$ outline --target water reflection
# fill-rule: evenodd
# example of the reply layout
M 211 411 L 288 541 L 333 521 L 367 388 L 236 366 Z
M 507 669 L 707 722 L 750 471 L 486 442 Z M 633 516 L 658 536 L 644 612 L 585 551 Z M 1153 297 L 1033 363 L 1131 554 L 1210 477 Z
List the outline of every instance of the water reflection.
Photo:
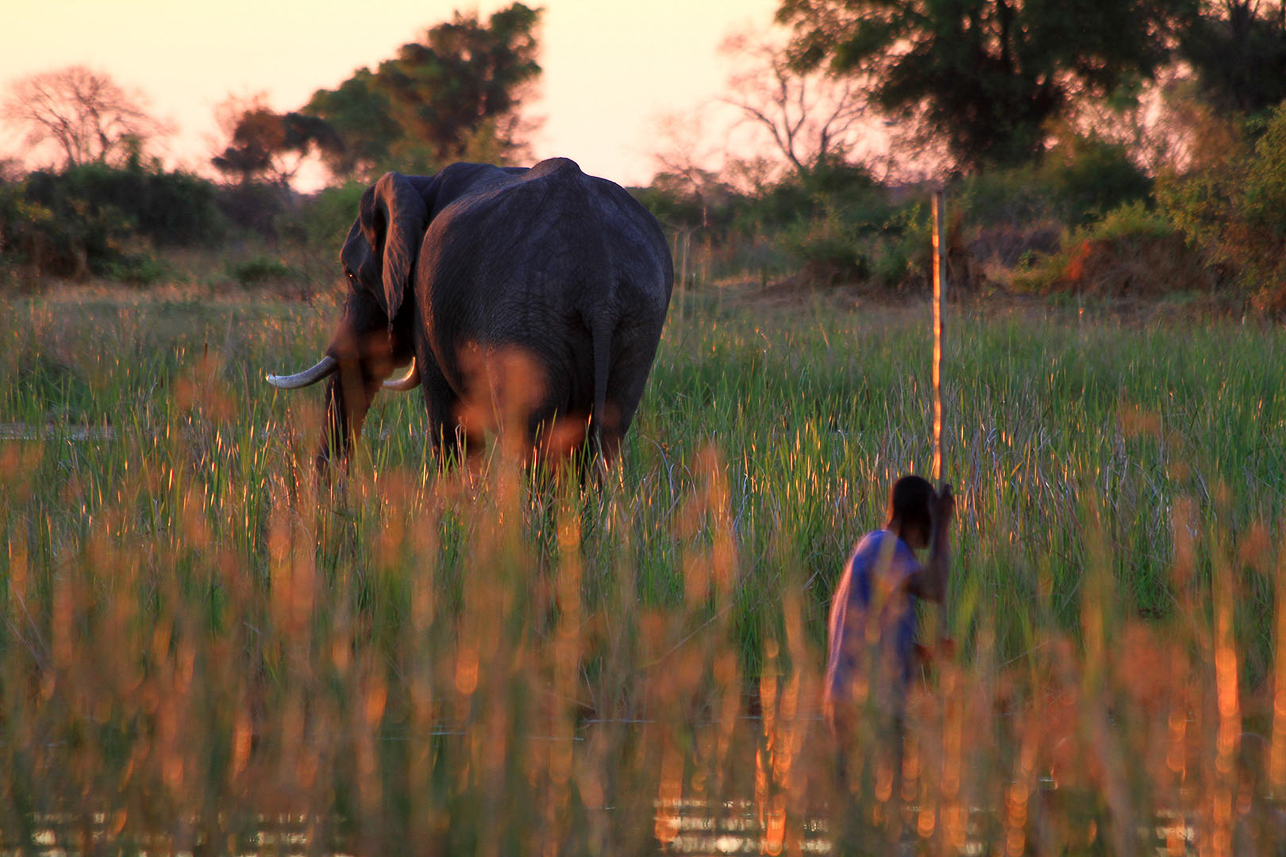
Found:
M 658 837 L 667 843 L 664 852 L 695 857 L 746 854 L 777 854 L 782 852 L 782 839 L 780 835 L 772 835 L 773 818 L 761 820 L 752 801 L 743 800 L 715 802 L 693 799 L 657 801 Z M 823 818 L 813 818 L 803 824 L 800 851 L 805 854 L 830 854 L 833 850 L 828 821 Z
M 766 823 L 760 819 L 753 801 L 743 800 L 716 802 L 694 799 L 656 802 L 657 829 L 663 853 L 696 857 L 720 857 L 724 855 L 775 855 L 783 852 L 782 839 L 770 832 L 771 819 Z M 1178 857 L 1197 854 L 1195 828 L 1181 816 L 1163 811 L 1158 813 L 1153 825 L 1139 827 L 1138 837 L 1145 853 Z M 837 851 L 829 819 L 815 816 L 802 824 L 802 840 L 795 854 L 831 854 Z M 988 814 L 985 810 L 975 807 L 969 811 L 968 840 L 958 853 L 964 857 L 978 857 L 987 851 L 981 839 L 979 821 Z M 901 842 L 904 853 L 916 853 L 917 839 L 912 835 Z M 918 807 L 908 806 L 906 810 L 911 817 L 918 813 Z

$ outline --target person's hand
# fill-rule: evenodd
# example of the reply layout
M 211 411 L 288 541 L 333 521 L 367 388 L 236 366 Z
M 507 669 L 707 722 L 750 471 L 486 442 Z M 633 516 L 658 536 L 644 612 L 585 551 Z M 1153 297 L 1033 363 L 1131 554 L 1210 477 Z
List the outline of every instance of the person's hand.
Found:
M 930 504 L 930 514 L 933 522 L 941 526 L 949 525 L 954 518 L 955 510 L 955 500 L 950 483 L 944 483 L 939 491 L 935 493 L 934 498 Z

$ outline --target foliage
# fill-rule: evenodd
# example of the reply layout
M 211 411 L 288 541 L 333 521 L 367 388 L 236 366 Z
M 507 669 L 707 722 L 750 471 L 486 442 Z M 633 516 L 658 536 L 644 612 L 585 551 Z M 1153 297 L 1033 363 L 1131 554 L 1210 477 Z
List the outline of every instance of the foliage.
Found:
M 737 222 L 741 229 L 783 227 L 805 219 L 826 215 L 832 211 L 838 212 L 847 220 L 857 223 L 880 223 L 891 211 L 885 188 L 879 185 L 865 167 L 842 160 L 824 159 L 809 169 L 758 189 L 745 200 L 737 213 Z
M 236 281 L 243 286 L 249 287 L 287 279 L 292 276 L 291 268 L 285 263 L 279 259 L 263 256 L 255 256 L 250 258 L 233 262 L 228 265 L 228 274 Z
M 6 261 L 29 268 L 38 275 L 72 278 L 81 278 L 91 273 L 105 274 L 108 264 L 119 258 L 133 226 L 124 213 L 109 202 L 89 199 L 64 193 L 54 174 L 35 173 L 25 183 L 6 186 L 3 209 L 0 213 L 0 232 Z
M 0 183 L 0 259 L 8 266 L 18 265 L 40 270 L 46 266 L 42 263 L 48 252 L 49 232 L 53 221 L 53 213 L 46 208 L 28 201 L 24 186 L 20 183 Z
M 1261 131 L 1253 137 L 1245 127 L 1233 133 L 1227 145 L 1184 174 L 1165 177 L 1158 187 L 1158 197 L 1169 217 L 1195 246 L 1199 247 L 1252 294 L 1253 302 L 1259 309 L 1277 314 L 1286 313 L 1286 253 L 1282 252 L 1286 212 L 1286 101 L 1271 112 Z
M 984 224 L 1053 221 L 1075 228 L 1099 218 L 1106 212 L 1133 201 L 1150 199 L 1153 181 L 1131 161 L 1126 150 L 1093 137 L 1066 135 L 1061 137 L 1048 154 L 1037 163 L 991 169 L 959 180 L 951 187 L 974 222 Z
M 146 167 L 134 158 L 123 169 L 95 163 L 58 172 L 37 171 L 23 181 L 0 185 L 0 254 L 8 263 L 24 266 L 39 274 L 79 278 L 91 273 L 138 284 L 151 284 L 165 275 L 164 267 L 149 255 L 129 248 L 140 241 L 164 247 L 187 246 L 211 246 L 223 237 L 224 224 L 214 203 L 216 193 L 211 183 L 186 173 L 165 171 L 156 162 Z
M 1065 291 L 1112 298 L 1123 297 L 1159 296 L 1175 293 L 1213 291 L 1219 284 L 1205 257 L 1188 246 L 1182 234 L 1164 213 L 1138 200 L 1108 212 L 1097 220 L 1072 230 L 1063 240 L 1061 250 L 1046 257 L 1033 260 L 1028 268 L 1014 273 L 1013 282 L 1017 288 L 1034 291 Z
M 78 65 L 24 77 L 9 84 L 7 95 L 0 107 L 0 118 L 27 130 L 26 143 L 33 148 L 50 141 L 62 152 L 64 169 L 94 163 L 120 165 L 140 154 L 146 142 L 167 130 L 165 126 L 149 116 L 143 106 L 141 96 L 128 93 L 107 75 Z
M 1179 54 L 1197 70 L 1199 84 L 1209 100 L 1218 108 L 1246 114 L 1256 114 L 1270 109 L 1286 99 L 1286 5 L 1279 0 L 1275 3 L 1258 0 L 1224 0 L 1219 4 L 1210 4 L 1216 9 L 1222 8 L 1222 15 L 1206 13 L 1196 17 L 1183 29 Z
M 322 119 L 295 112 L 278 114 L 256 99 L 231 117 L 231 140 L 222 152 L 211 159 L 212 165 L 222 173 L 243 185 L 266 182 L 284 186 L 289 184 L 304 157 L 314 150 L 325 153 L 343 150 L 343 143 L 331 126 Z M 286 160 L 294 155 L 294 162 Z
M 1107 212 L 1136 201 L 1149 199 L 1152 194 L 1152 180 L 1132 160 L 1128 151 L 1122 146 L 1110 144 L 1094 136 L 1064 135 L 1040 164 L 1037 179 L 1045 188 L 1064 221 L 1072 226 L 1079 226 L 1101 217 Z
M 162 246 L 198 246 L 216 243 L 222 236 L 223 225 L 215 204 L 215 188 L 209 181 L 181 171 L 167 171 L 157 162 L 145 164 L 133 158 L 122 169 L 96 164 L 73 168 L 57 173 L 42 171 L 30 174 L 26 182 L 28 195 L 31 200 L 49 208 L 60 216 L 73 216 L 78 208 L 91 212 L 107 208 L 122 214 L 130 231 Z
M 293 211 L 278 219 L 276 227 L 279 233 L 290 236 L 298 243 L 330 257 L 338 258 L 339 250 L 357 214 L 361 198 L 368 186 L 363 182 L 353 181 L 345 184 L 326 188 L 313 195 L 298 197 Z
M 126 253 L 119 254 L 103 266 L 102 274 L 107 279 L 126 284 L 143 287 L 156 285 L 170 277 L 171 273 L 167 265 L 162 261 L 147 253 Z
M 859 282 L 866 278 L 870 270 L 870 261 L 861 250 L 859 228 L 853 224 L 843 220 L 833 211 L 826 216 L 813 218 L 798 224 L 783 234 L 783 247 L 802 263 L 801 276 L 811 284 L 827 286 L 837 283 Z
M 269 239 L 277 238 L 277 224 L 289 212 L 294 193 L 286 186 L 261 182 L 237 183 L 219 186 L 215 200 L 222 217 L 230 224 L 242 232 Z
M 890 286 L 903 284 L 915 254 L 906 243 L 909 212 L 917 207 L 891 203 L 888 188 L 877 183 L 866 168 L 839 160 L 825 159 L 801 173 L 793 172 L 749 192 L 740 192 L 708 176 L 683 176 L 659 172 L 650 187 L 634 189 L 633 194 L 656 215 L 664 227 L 688 242 L 696 235 L 707 245 L 706 255 L 716 263 L 716 273 L 729 277 L 755 271 L 763 280 L 784 275 L 811 286 L 860 283 L 875 273 L 877 282 Z
M 383 165 L 392 165 L 391 147 L 402 134 L 402 128 L 394 117 L 390 98 L 380 87 L 375 74 L 363 66 L 334 90 L 317 90 L 302 109 L 304 113 L 319 117 L 326 121 L 343 142 L 343 146 L 323 151 L 322 157 L 334 176 L 345 178 L 372 178 Z
M 491 160 L 504 163 L 522 150 L 524 127 L 519 115 L 529 84 L 539 76 L 536 30 L 541 10 L 515 3 L 492 14 L 484 25 L 475 14 L 455 13 L 452 20 L 430 28 L 422 41 L 402 45 L 396 57 L 380 64 L 375 72 L 363 67 L 335 90 L 318 90 L 301 112 L 325 120 L 343 142 L 345 148 L 324 153 L 328 163 L 337 176 L 369 179 L 384 169 L 428 173 L 490 145 L 495 148 Z
M 887 114 L 920 123 L 924 137 L 944 140 L 958 166 L 965 169 L 1033 161 L 1045 150 L 1047 123 L 1063 114 L 1075 97 L 1106 94 L 1134 76 L 1148 77 L 1167 59 L 1167 35 L 1175 21 L 1195 10 L 1195 0 L 1083 0 L 1067 3 L 1016 3 L 1011 0 L 964 0 L 948 3 L 927 3 L 920 0 L 782 0 L 777 19 L 796 28 L 791 52 L 801 69 L 825 64 L 837 74 L 861 74 L 872 81 L 871 97 Z

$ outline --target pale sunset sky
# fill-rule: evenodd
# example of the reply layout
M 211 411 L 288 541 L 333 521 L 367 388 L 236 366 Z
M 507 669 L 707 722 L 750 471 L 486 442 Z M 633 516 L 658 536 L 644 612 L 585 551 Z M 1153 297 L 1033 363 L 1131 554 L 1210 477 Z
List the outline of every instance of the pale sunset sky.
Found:
M 279 112 L 299 108 L 317 88 L 334 88 L 360 66 L 374 67 L 457 9 L 485 16 L 510 4 L 508 0 L 379 0 L 373 3 L 312 0 L 7 0 L 0 22 L 0 87 L 24 75 L 80 64 L 106 73 L 128 90 L 142 92 L 152 115 L 176 126 L 177 131 L 161 148 L 169 163 L 203 171 L 220 137 L 213 111 L 231 95 L 246 97 L 264 91 L 271 106 Z M 533 0 L 527 5 L 544 7 L 540 37 L 542 79 L 525 114 L 545 120 L 533 143 L 535 157 L 569 156 L 589 171 L 626 184 L 647 183 L 655 171 L 660 116 L 690 112 L 720 93 L 730 69 L 718 46 L 733 30 L 768 29 L 779 0 Z M 0 154 L 20 153 L 22 139 L 10 129 L 0 128 Z

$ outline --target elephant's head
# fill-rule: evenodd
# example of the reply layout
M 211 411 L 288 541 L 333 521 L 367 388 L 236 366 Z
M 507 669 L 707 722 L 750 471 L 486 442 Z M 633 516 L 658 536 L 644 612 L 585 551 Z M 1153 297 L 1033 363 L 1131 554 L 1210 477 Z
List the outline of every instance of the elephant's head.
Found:
M 376 391 L 395 366 L 406 363 L 413 355 L 412 326 L 408 304 L 417 256 L 431 213 L 420 188 L 410 177 L 388 172 L 362 194 L 358 217 L 350 229 L 340 254 L 349 287 L 342 318 L 322 360 L 306 371 L 287 376 L 269 375 L 267 380 L 279 388 L 300 388 L 327 379 L 327 428 L 316 463 L 323 469 L 333 457 L 345 462 Z M 415 385 L 414 367 L 405 378 L 388 384 L 404 389 Z

